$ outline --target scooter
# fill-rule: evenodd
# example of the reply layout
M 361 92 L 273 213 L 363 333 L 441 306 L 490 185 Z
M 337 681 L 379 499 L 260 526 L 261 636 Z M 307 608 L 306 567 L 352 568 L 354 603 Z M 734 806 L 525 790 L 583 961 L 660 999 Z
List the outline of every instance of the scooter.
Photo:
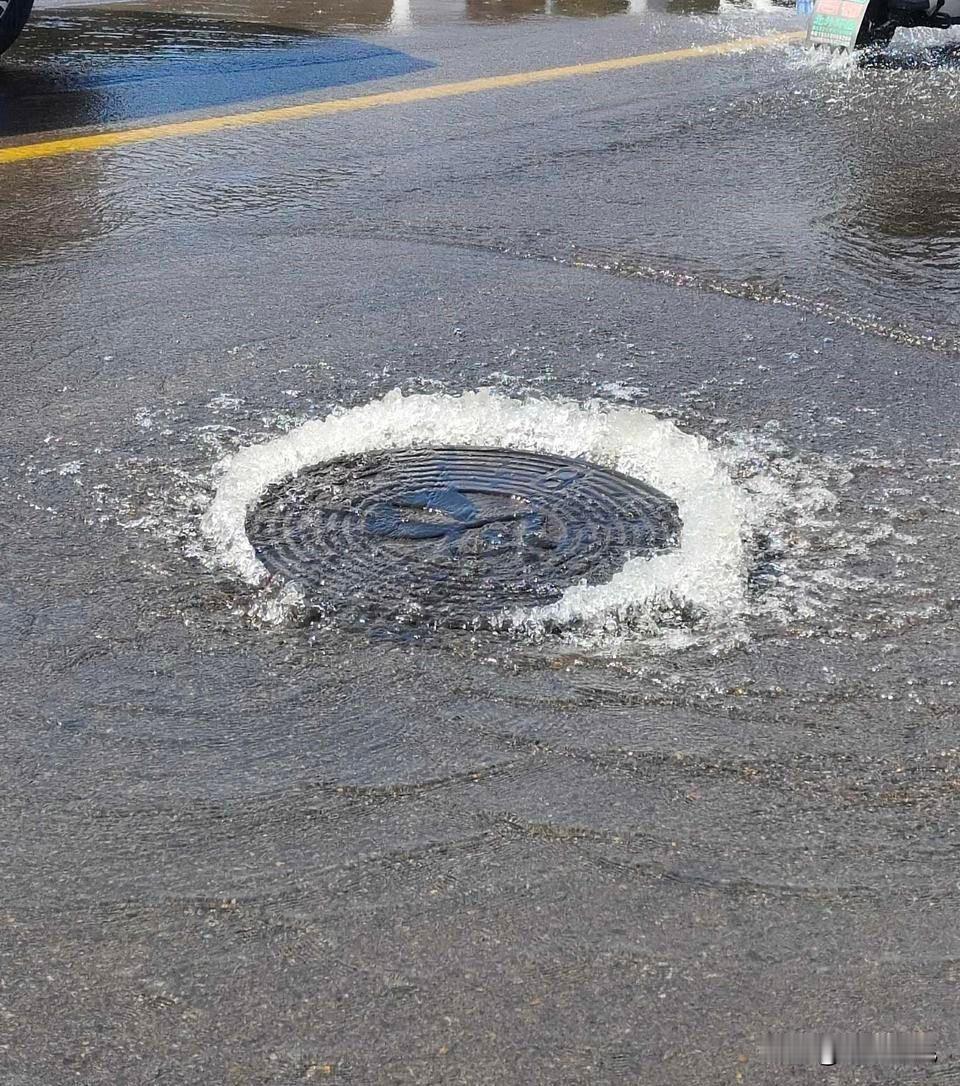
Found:
M 813 3 L 807 41 L 812 44 L 850 50 L 889 44 L 898 27 L 926 27 L 943 30 L 960 23 L 960 0 L 817 0 Z
M 27 21 L 33 5 L 33 0 L 0 0 L 0 54 L 10 47 L 19 35 Z

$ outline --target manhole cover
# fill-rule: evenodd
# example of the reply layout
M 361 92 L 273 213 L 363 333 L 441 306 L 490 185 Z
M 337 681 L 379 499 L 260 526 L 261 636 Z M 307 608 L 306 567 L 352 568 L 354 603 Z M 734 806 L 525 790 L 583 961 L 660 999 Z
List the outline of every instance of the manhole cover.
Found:
M 557 600 L 568 587 L 583 582 L 594 584 L 609 580 L 630 557 L 660 553 L 678 544 L 681 525 L 676 506 L 667 496 L 624 475 L 565 457 L 496 448 L 450 447 L 378 451 L 320 464 L 268 488 L 247 519 L 247 534 L 259 559 L 269 571 L 297 583 L 320 616 L 337 611 L 361 620 L 393 619 L 412 623 L 464 627 L 487 624 L 494 615 L 512 607 L 542 605 Z

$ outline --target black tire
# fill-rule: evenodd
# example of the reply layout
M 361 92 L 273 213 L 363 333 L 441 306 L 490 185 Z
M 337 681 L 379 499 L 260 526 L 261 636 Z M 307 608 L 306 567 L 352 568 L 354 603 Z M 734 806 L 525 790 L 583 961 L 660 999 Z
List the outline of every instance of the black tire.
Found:
M 30 14 L 33 4 L 33 0 L 0 0 L 0 54 L 10 47 L 20 34 Z
M 855 48 L 864 48 L 874 46 L 887 46 L 893 38 L 897 26 L 890 21 L 888 0 L 871 0 L 861 26 Z

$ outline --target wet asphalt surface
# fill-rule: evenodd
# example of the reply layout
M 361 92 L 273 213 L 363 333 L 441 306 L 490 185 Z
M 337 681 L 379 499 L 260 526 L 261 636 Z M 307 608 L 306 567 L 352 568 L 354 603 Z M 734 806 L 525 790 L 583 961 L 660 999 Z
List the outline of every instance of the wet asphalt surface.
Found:
M 856 68 L 829 67 L 792 47 L 0 167 L 3 440 L 0 444 L 0 833 L 0 1081 L 11 1086 L 70 1083 L 778 1083 L 825 1073 L 844 1083 L 957 1079 L 960 869 L 958 377 L 960 205 L 952 173 L 960 140 L 960 71 L 933 37 Z M 389 390 L 458 392 L 487 385 L 550 397 L 607 398 L 651 409 L 736 454 L 743 483 L 774 476 L 797 499 L 778 513 L 779 549 L 756 542 L 754 612 L 744 644 L 614 651 L 451 632 L 421 639 L 259 624 L 248 615 L 251 591 L 197 558 L 197 524 L 225 452 Z M 790 11 L 639 9 L 511 4 L 341 6 L 320 17 L 295 4 L 43 9 L 0 69 L 0 142 L 165 116 L 256 108 L 263 98 L 360 94 L 793 29 Z M 758 1057 L 767 1030 L 931 1030 L 942 1054 L 936 1069 L 783 1070 Z

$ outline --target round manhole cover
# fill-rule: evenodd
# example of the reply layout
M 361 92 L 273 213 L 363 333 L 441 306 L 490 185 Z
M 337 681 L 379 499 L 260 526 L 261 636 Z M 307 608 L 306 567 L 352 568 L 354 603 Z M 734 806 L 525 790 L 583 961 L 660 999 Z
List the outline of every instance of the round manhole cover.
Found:
M 362 620 L 395 619 L 411 623 L 466 627 L 485 624 L 510 607 L 542 605 L 557 600 L 566 588 L 579 583 L 598 584 L 610 579 L 629 558 L 662 552 L 678 544 L 681 524 L 676 505 L 662 493 L 619 473 L 566 457 L 496 448 L 445 447 L 378 451 L 319 464 L 268 488 L 247 518 L 247 535 L 260 561 L 271 572 L 298 583 L 312 608 L 322 615 L 338 611 Z

